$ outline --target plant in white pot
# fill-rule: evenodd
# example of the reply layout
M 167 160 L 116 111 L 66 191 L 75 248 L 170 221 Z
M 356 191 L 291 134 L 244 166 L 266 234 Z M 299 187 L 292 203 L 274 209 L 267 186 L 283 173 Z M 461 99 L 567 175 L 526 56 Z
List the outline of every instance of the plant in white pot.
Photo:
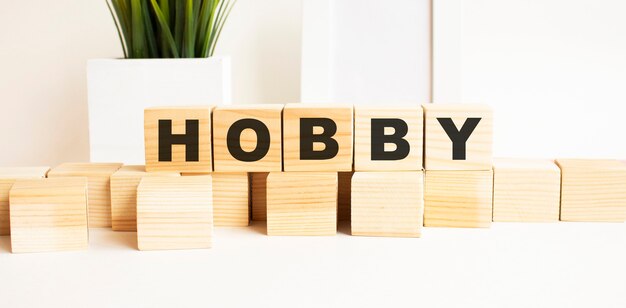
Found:
M 90 154 L 91 161 L 118 161 L 130 164 L 142 164 L 144 160 L 143 133 L 143 111 L 146 107 L 221 104 L 231 103 L 230 59 L 226 57 L 212 57 L 223 27 L 236 0 L 107 0 L 108 5 L 117 28 L 125 59 L 96 59 L 88 61 L 88 91 Z

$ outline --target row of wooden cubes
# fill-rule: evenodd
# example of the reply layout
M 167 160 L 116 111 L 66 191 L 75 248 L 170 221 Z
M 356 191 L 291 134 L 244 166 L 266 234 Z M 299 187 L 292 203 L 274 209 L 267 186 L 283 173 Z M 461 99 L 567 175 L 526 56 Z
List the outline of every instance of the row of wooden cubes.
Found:
M 420 236 L 421 227 L 488 227 L 493 222 L 540 222 L 573 221 L 622 222 L 626 220 L 626 164 L 613 160 L 584 160 L 562 159 L 555 162 L 547 160 L 495 159 L 493 170 L 438 170 L 395 172 L 348 172 L 344 173 L 320 172 L 292 172 L 258 173 L 252 175 L 252 212 L 254 220 L 267 220 L 268 235 L 322 235 L 335 234 L 335 220 L 351 220 L 352 235 L 385 236 Z
M 223 172 L 328 171 L 404 171 L 435 170 L 487 170 L 491 168 L 492 152 L 493 117 L 491 109 L 486 105 L 432 104 L 408 106 L 367 106 L 308 104 L 289 104 L 283 105 L 261 104 L 235 106 L 157 107 L 145 109 L 144 117 L 146 167 L 148 171 L 168 171 L 201 173 L 214 171 Z M 324 144 L 330 137 L 334 143 L 336 154 L 328 157 L 305 157 L 302 150 L 303 143 L 311 146 L 308 150 L 317 154 L 328 149 Z M 467 139 L 459 141 L 456 149 L 451 134 L 457 138 L 456 134 L 466 134 Z M 317 123 L 304 127 L 303 120 L 311 120 Z M 161 157 L 164 147 L 170 151 L 166 158 Z M 395 156 L 388 153 L 398 151 L 401 145 L 403 149 Z M 195 153 L 193 159 L 187 159 L 191 151 Z
M 247 173 L 214 173 L 207 175 L 182 176 L 178 173 L 164 172 L 146 173 L 143 166 L 122 166 L 118 164 L 86 163 L 61 164 L 51 170 L 47 167 L 34 167 L 0 168 L 0 235 L 12 235 L 12 251 L 17 252 L 63 250 L 85 248 L 88 242 L 88 227 L 112 227 L 119 231 L 138 231 L 138 217 L 145 220 L 144 234 L 153 230 L 154 222 L 149 219 L 160 212 L 163 224 L 158 229 L 164 232 L 161 241 L 168 239 L 167 230 L 184 228 L 197 219 L 207 218 L 201 214 L 210 214 L 210 226 L 247 226 L 249 222 L 249 185 Z M 155 237 L 139 235 L 140 247 L 150 247 L 148 240 Z M 197 212 L 190 212 L 189 208 L 201 209 Z M 202 245 L 206 244 L 207 237 L 203 237 Z M 141 190 L 145 198 L 141 202 Z M 152 188 L 159 185 L 159 189 Z

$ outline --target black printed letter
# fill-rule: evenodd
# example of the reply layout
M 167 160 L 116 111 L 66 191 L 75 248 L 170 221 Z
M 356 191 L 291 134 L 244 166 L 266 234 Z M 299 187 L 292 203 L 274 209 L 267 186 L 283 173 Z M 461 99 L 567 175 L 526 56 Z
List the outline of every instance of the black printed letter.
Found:
M 268 153 L 270 146 L 270 135 L 268 127 L 263 123 L 256 119 L 251 119 L 241 119 L 235 122 L 229 129 L 227 133 L 227 147 L 230 153 L 235 159 L 246 162 L 252 162 L 260 160 Z M 242 149 L 240 137 L 243 130 L 250 129 L 255 131 L 257 138 L 257 145 L 253 151 L 247 152 Z
M 382 119 L 371 119 L 371 160 L 400 160 L 407 157 L 410 151 L 410 144 L 403 138 L 408 133 L 408 126 L 406 122 L 400 119 L 394 118 L 384 118 Z M 387 153 L 384 149 L 385 143 L 392 143 L 396 145 L 396 150 Z M 394 128 L 394 133 L 391 135 L 385 135 L 384 131 L 386 127 L 390 127 Z
M 188 119 L 185 124 L 186 132 L 185 134 L 172 134 L 172 120 L 158 120 L 158 148 L 159 152 L 158 157 L 158 161 L 163 162 L 168 161 L 172 161 L 172 144 L 184 144 L 186 151 L 186 161 L 193 162 L 191 161 L 199 162 L 199 120 L 195 119 L 192 120 Z
M 466 142 L 482 118 L 468 118 L 465 122 L 460 130 L 457 129 L 454 123 L 451 118 L 437 118 L 440 124 L 443 128 L 453 144 L 453 160 L 466 160 Z
M 300 118 L 300 160 L 320 160 L 331 159 L 337 155 L 339 148 L 337 141 L 331 137 L 337 132 L 337 125 L 333 120 L 326 118 Z M 313 145 L 316 142 L 320 142 L 325 144 L 325 148 L 320 151 L 313 151 Z M 313 133 L 313 129 L 315 126 L 324 128 L 322 134 L 317 135 Z

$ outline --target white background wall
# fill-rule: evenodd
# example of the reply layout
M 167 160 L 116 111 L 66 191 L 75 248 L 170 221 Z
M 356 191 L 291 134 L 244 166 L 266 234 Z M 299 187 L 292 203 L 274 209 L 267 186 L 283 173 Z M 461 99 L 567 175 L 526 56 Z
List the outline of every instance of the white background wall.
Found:
M 52 1 L 2 1 L 0 12 L 0 126 L 3 148 L 0 152 L 0 165 L 53 165 L 68 161 L 88 161 L 88 147 L 86 88 L 86 60 L 90 58 L 109 58 L 122 56 L 115 28 L 104 0 L 56 0 Z M 238 103 L 275 103 L 298 102 L 300 95 L 301 0 L 239 0 L 222 35 L 216 54 L 231 54 L 233 65 L 233 102 Z

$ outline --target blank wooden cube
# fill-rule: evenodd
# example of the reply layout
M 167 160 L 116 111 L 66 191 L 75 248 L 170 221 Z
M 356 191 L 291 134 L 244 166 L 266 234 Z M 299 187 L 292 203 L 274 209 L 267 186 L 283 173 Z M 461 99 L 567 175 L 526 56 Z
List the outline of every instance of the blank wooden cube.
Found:
M 110 177 L 111 193 L 111 206 L 112 228 L 115 231 L 136 231 L 137 193 L 137 187 L 143 177 L 150 176 L 181 176 L 176 172 L 145 172 L 145 166 L 132 165 L 134 166 L 123 166 Z
M 423 158 L 423 111 L 421 105 L 414 106 L 382 107 L 360 106 L 354 106 L 355 128 L 354 139 L 355 154 L 354 152 L 354 171 L 415 171 L 422 170 Z
M 283 105 L 271 104 L 259 104 L 257 105 L 219 106 L 213 110 L 213 136 L 214 170 L 218 172 L 259 172 L 282 171 L 282 113 Z
M 354 172 L 339 172 L 338 175 L 338 221 L 350 221 L 351 190 L 351 186 L 352 178 Z
M 262 173 L 251 173 L 250 177 L 252 190 L 251 188 L 252 196 L 251 195 L 252 214 L 252 221 L 266 221 L 267 213 L 266 208 L 266 188 L 267 178 L 270 173 L 264 172 L 266 173 L 260 172 Z
M 11 247 L 13 253 L 32 252 L 40 252 L 87 249 L 88 245 L 87 198 L 87 178 L 74 177 L 58 178 L 26 179 L 16 181 L 10 192 Z
M 493 222 L 553 222 L 559 220 L 561 175 L 559 167 L 552 160 L 532 159 L 504 159 L 494 159 Z
M 615 222 L 624 222 L 626 218 L 626 163 L 614 160 L 558 159 L 557 163 L 560 167 L 562 176 L 561 205 L 560 220 L 565 221 Z
M 137 227 L 138 249 L 143 250 L 182 249 L 211 248 L 213 233 L 212 183 L 210 174 L 204 176 L 154 177 L 143 177 L 137 189 Z
M 424 226 L 429 227 L 489 227 L 492 220 L 492 189 L 493 175 L 492 171 L 434 171 L 426 170 L 425 175 L 425 182 L 424 199 L 425 205 Z
M 58 177 L 88 177 L 88 200 L 89 222 L 89 227 L 111 227 L 111 207 L 110 184 L 110 176 L 118 170 L 123 165 L 119 163 L 64 163 L 50 170 L 47 175 L 49 178 Z
M 331 172 L 271 172 L 267 178 L 267 235 L 335 235 L 337 227 L 337 173 Z
M 492 158 L 493 126 L 492 111 L 489 106 L 479 105 L 449 104 L 423 104 L 425 121 L 425 170 L 490 170 L 492 166 Z M 453 146 L 453 138 L 456 142 L 457 146 Z
M 424 206 L 423 194 L 424 188 L 423 171 L 413 171 L 411 172 L 355 172 L 352 179 L 351 227 L 352 235 L 373 236 L 404 237 L 420 237 L 423 224 Z
M 306 104 L 287 104 L 283 111 L 283 157 L 284 171 L 352 171 L 353 151 L 353 109 L 351 105 L 344 106 L 338 105 Z M 328 125 L 326 130 L 320 125 Z M 328 145 L 318 140 L 326 141 Z
M 0 236 L 10 234 L 9 203 L 9 192 L 15 181 L 19 179 L 28 179 L 45 178 L 50 167 L 0 167 Z
M 211 144 L 211 106 L 197 106 L 195 107 L 159 107 L 144 109 L 144 127 L 146 166 L 147 172 L 159 171 L 184 172 L 204 173 L 212 171 Z

